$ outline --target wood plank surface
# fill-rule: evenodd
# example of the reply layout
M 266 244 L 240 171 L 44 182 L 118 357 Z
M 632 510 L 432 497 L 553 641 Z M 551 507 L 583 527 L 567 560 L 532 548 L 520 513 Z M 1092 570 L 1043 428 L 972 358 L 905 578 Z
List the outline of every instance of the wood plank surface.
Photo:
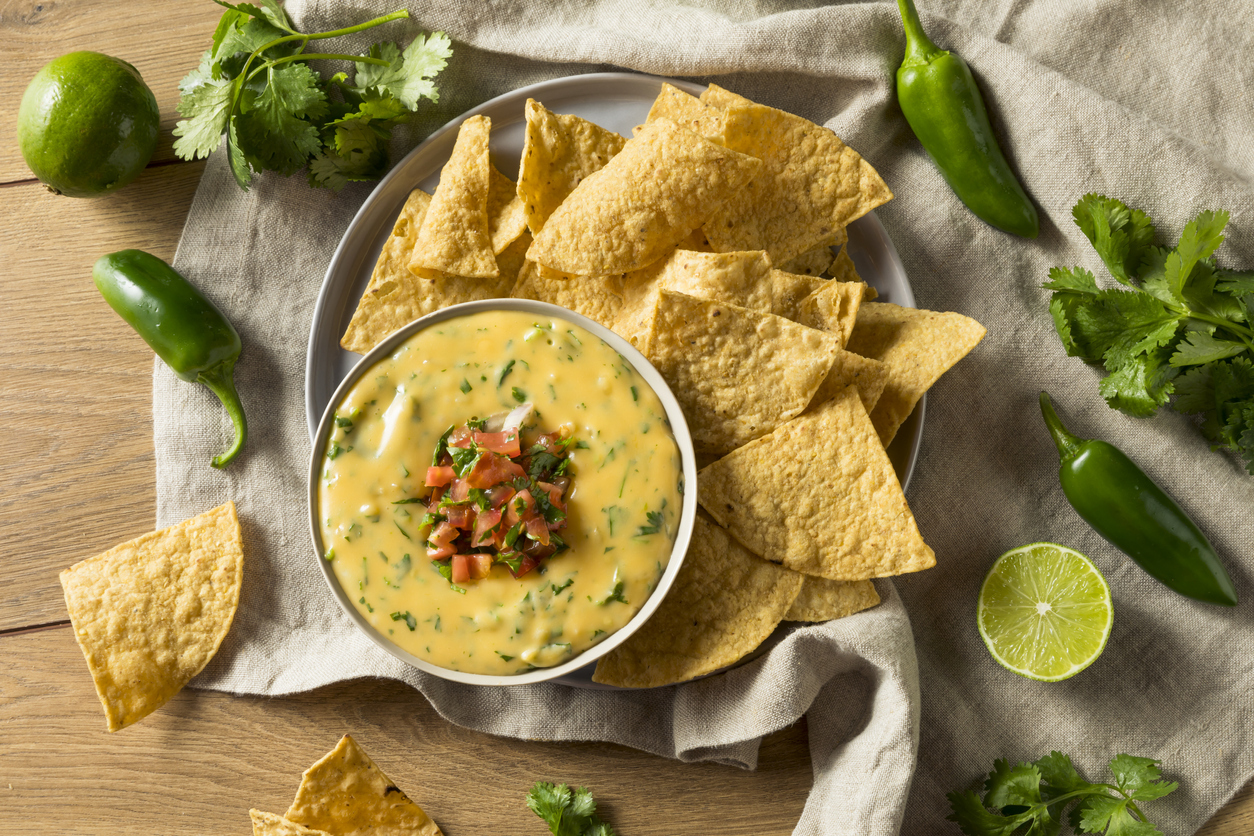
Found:
M 177 119 L 178 81 L 197 66 L 224 9 L 209 0 L 83 0 L 62 3 L 55 0 L 0 0 L 0 90 L 5 91 L 0 122 L 0 183 L 33 178 L 17 147 L 15 114 L 23 91 L 39 69 L 52 59 L 69 52 L 86 50 L 104 53 L 133 64 L 154 94 L 162 115 L 161 130 L 154 161 L 174 160 L 172 131 Z
M 591 787 L 606 818 L 624 836 L 632 834 L 789 834 L 799 816 L 812 780 L 803 723 L 766 738 L 756 773 L 713 764 L 685 764 L 609 744 L 556 744 L 497 738 L 453 726 L 440 718 L 420 694 L 404 684 L 379 680 L 345 682 L 286 699 L 250 698 L 187 690 L 140 724 L 111 735 L 105 732 L 102 714 L 70 627 L 0 637 L 0 832 L 32 835 L 73 833 L 230 834 L 249 834 L 248 807 L 283 813 L 295 795 L 301 772 L 333 747 L 342 734 L 351 733 L 392 780 L 434 818 L 448 836 L 547 834 L 546 826 L 526 808 L 522 798 L 536 779 Z
M 204 162 L 149 168 L 132 186 L 105 198 L 85 200 L 53 196 L 35 183 L 0 188 L 8 227 L 0 247 L 4 273 L 0 295 L 7 325 L 0 332 L 0 425 L 21 429 L 22 450 L 7 458 L 0 484 L 0 548 L 4 606 L 0 607 L 0 630 L 62 620 L 67 617 L 57 576 L 62 569 L 154 528 L 155 500 L 151 394 L 152 351 L 102 300 L 91 279 L 91 266 L 100 255 L 133 246 L 172 259 Z

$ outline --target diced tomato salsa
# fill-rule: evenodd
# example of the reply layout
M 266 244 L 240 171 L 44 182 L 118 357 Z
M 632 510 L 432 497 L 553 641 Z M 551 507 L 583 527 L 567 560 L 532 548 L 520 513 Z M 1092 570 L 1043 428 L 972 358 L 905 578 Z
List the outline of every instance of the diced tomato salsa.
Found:
M 540 434 L 525 444 L 521 428 L 485 433 L 480 422 L 473 420 L 460 427 L 450 427 L 438 442 L 424 484 L 431 489 L 421 530 L 426 535 L 426 554 L 454 585 L 486 578 L 493 564 L 502 563 L 517 579 L 541 565 L 547 558 L 567 548 L 558 532 L 566 527 L 567 499 L 570 491 L 569 450 L 575 438 L 562 432 Z

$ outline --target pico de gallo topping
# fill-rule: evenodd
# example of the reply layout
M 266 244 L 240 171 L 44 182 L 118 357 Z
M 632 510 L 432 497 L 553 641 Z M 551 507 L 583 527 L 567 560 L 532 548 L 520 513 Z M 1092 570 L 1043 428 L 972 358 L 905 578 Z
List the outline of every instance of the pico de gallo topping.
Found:
M 460 426 L 450 426 L 437 442 L 424 484 L 431 490 L 420 529 L 426 535 L 426 555 L 450 583 L 461 584 L 486 578 L 494 564 L 502 564 L 518 579 L 541 566 L 547 558 L 568 548 L 560 533 L 567 525 L 567 501 L 571 484 L 568 449 L 577 442 L 569 426 L 543 434 L 526 425 L 532 412 L 531 404 L 524 404 L 513 411 L 487 419 L 472 419 Z

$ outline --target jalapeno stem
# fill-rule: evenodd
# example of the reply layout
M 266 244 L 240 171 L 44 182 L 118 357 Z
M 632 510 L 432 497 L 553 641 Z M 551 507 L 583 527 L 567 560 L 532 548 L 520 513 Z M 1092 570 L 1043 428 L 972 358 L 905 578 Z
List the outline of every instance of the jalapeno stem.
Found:
M 197 381 L 207 386 L 218 398 L 233 423 L 235 434 L 234 442 L 230 448 L 212 459 L 211 466 L 222 469 L 233 460 L 243 447 L 247 438 L 247 424 L 243 409 L 233 381 L 233 368 L 236 360 L 233 358 L 198 374 Z
M 897 0 L 906 35 L 907 43 L 902 67 L 926 65 L 936 58 L 947 53 L 937 46 L 924 31 L 913 0 Z
M 1040 407 L 1047 427 L 1059 451 L 1061 460 L 1065 461 L 1074 457 L 1079 454 L 1081 445 L 1086 441 L 1078 437 L 1068 431 L 1063 424 L 1053 408 L 1051 400 L 1046 392 L 1042 391 L 1039 397 Z

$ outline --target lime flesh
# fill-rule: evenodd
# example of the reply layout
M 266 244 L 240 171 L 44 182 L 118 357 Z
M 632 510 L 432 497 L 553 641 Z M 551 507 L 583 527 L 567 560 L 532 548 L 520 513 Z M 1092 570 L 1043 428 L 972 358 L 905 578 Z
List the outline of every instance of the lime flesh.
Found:
M 160 114 L 154 95 L 131 64 L 96 52 L 71 52 L 51 61 L 36 74 L 23 95 L 18 116 L 18 140 L 23 157 L 38 179 L 54 193 L 77 197 L 89 197 L 109 193 L 133 180 L 144 170 L 155 150 L 159 132 Z
M 1072 677 L 1093 663 L 1102 653 L 1113 627 L 1113 609 L 1109 587 L 1098 569 L 1087 557 L 1069 548 L 1051 543 L 1035 543 L 1006 552 L 994 564 L 982 584 L 977 607 L 977 627 L 993 658 L 1009 670 L 1026 677 L 1043 681 L 1058 681 Z

